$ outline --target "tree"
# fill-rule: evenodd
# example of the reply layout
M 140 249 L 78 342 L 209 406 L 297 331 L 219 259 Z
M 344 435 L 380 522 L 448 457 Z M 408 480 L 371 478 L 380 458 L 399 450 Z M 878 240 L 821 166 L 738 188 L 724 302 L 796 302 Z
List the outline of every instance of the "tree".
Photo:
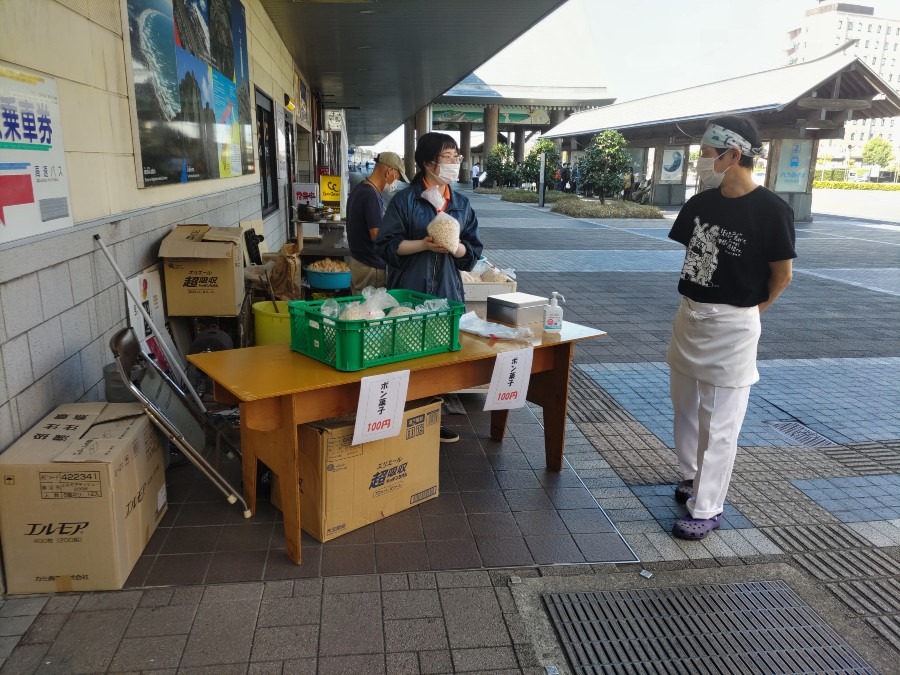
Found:
M 862 155 L 863 164 L 873 165 L 877 166 L 881 169 L 889 165 L 894 158 L 891 144 L 880 136 L 870 139 L 863 148 Z
M 516 167 L 513 150 L 507 145 L 502 143 L 498 143 L 491 150 L 489 154 L 484 161 L 484 170 L 487 172 L 489 180 L 493 180 L 495 185 L 499 187 L 510 185 L 514 182 L 516 175 Z
M 605 203 L 605 198 L 615 194 L 624 187 L 624 173 L 632 166 L 632 156 L 626 151 L 627 143 L 622 134 L 615 130 L 608 130 L 595 135 L 578 164 L 581 175 L 581 183 L 586 191 L 595 192 L 600 196 L 601 203 Z
M 540 172 L 540 156 L 542 152 L 546 153 L 545 164 L 545 187 L 555 187 L 555 181 L 553 177 L 557 169 L 561 168 L 561 156 L 554 141 L 550 139 L 540 139 L 533 147 L 525 159 L 522 170 L 522 181 L 538 183 Z

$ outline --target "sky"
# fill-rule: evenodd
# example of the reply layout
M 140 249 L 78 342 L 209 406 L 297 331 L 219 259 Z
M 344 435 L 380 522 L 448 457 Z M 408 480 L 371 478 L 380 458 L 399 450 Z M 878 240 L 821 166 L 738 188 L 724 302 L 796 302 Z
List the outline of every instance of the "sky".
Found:
M 585 84 L 604 87 L 620 102 L 786 66 L 787 31 L 799 26 L 806 10 L 818 6 L 817 0 L 575 0 L 571 0 L 474 72 L 490 84 Z M 855 4 L 873 6 L 877 17 L 900 18 L 900 0 L 855 0 Z M 403 154 L 402 127 L 375 146 L 375 151 L 390 150 Z M 481 143 L 481 135 L 473 132 L 473 144 Z M 534 54 L 543 54 L 546 58 L 534 59 Z

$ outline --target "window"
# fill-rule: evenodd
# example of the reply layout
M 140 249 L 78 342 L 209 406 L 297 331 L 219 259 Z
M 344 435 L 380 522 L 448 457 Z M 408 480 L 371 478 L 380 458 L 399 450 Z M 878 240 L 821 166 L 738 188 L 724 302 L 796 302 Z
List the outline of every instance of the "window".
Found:
M 877 58 L 872 56 L 871 65 L 876 65 Z
M 881 61 L 881 66 L 884 66 L 886 62 L 886 58 L 882 58 Z
M 867 30 L 867 32 L 872 32 L 872 26 L 873 25 L 869 24 Z
M 855 132 L 850 134 L 850 140 L 855 140 L 856 138 L 856 134 Z
M 886 31 L 886 35 L 890 35 L 891 33 L 891 26 L 887 26 Z
M 879 49 L 879 43 L 880 42 L 876 41 L 874 47 L 876 50 Z
M 848 21 L 848 30 L 853 30 L 854 26 L 853 22 L 852 21 Z
M 839 20 L 838 23 L 837 28 L 840 29 L 842 28 L 842 20 Z
M 276 146 L 276 134 L 273 103 L 272 99 L 259 90 L 256 90 L 257 134 L 261 184 L 262 214 L 264 216 L 278 209 L 277 169 Z
M 882 27 L 880 24 L 877 28 L 877 33 L 881 33 Z
M 865 48 L 869 48 L 870 45 L 869 40 L 866 40 L 864 44 L 864 46 Z

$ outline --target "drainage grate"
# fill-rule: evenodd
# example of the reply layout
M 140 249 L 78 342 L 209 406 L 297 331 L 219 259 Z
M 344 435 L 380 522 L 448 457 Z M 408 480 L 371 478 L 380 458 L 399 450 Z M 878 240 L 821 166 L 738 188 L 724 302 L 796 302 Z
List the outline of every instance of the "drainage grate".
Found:
M 793 421 L 783 421 L 781 422 L 768 422 L 769 425 L 784 436 L 806 447 L 830 447 L 838 445 L 838 444 L 819 433 L 799 422 Z
M 874 671 L 807 605 L 782 581 L 632 590 L 554 594 L 544 594 L 544 599 L 574 672 L 578 674 L 662 674 L 695 672 L 746 675 L 753 673 L 851 673 L 876 675 Z

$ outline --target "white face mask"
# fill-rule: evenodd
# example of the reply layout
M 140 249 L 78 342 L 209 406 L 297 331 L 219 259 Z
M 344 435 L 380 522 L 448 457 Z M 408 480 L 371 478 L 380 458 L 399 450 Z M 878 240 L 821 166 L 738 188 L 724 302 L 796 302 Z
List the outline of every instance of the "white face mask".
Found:
M 714 158 L 699 157 L 697 163 L 697 173 L 699 181 L 704 185 L 711 188 L 718 188 L 724 180 L 725 172 L 732 167 L 728 167 L 721 173 L 715 171 L 714 166 L 715 161 L 720 158 L 730 150 L 727 150 L 720 155 Z
M 437 164 L 439 172 L 438 174 L 432 174 L 440 183 L 447 184 L 458 181 L 461 164 L 456 163 L 454 164 Z

